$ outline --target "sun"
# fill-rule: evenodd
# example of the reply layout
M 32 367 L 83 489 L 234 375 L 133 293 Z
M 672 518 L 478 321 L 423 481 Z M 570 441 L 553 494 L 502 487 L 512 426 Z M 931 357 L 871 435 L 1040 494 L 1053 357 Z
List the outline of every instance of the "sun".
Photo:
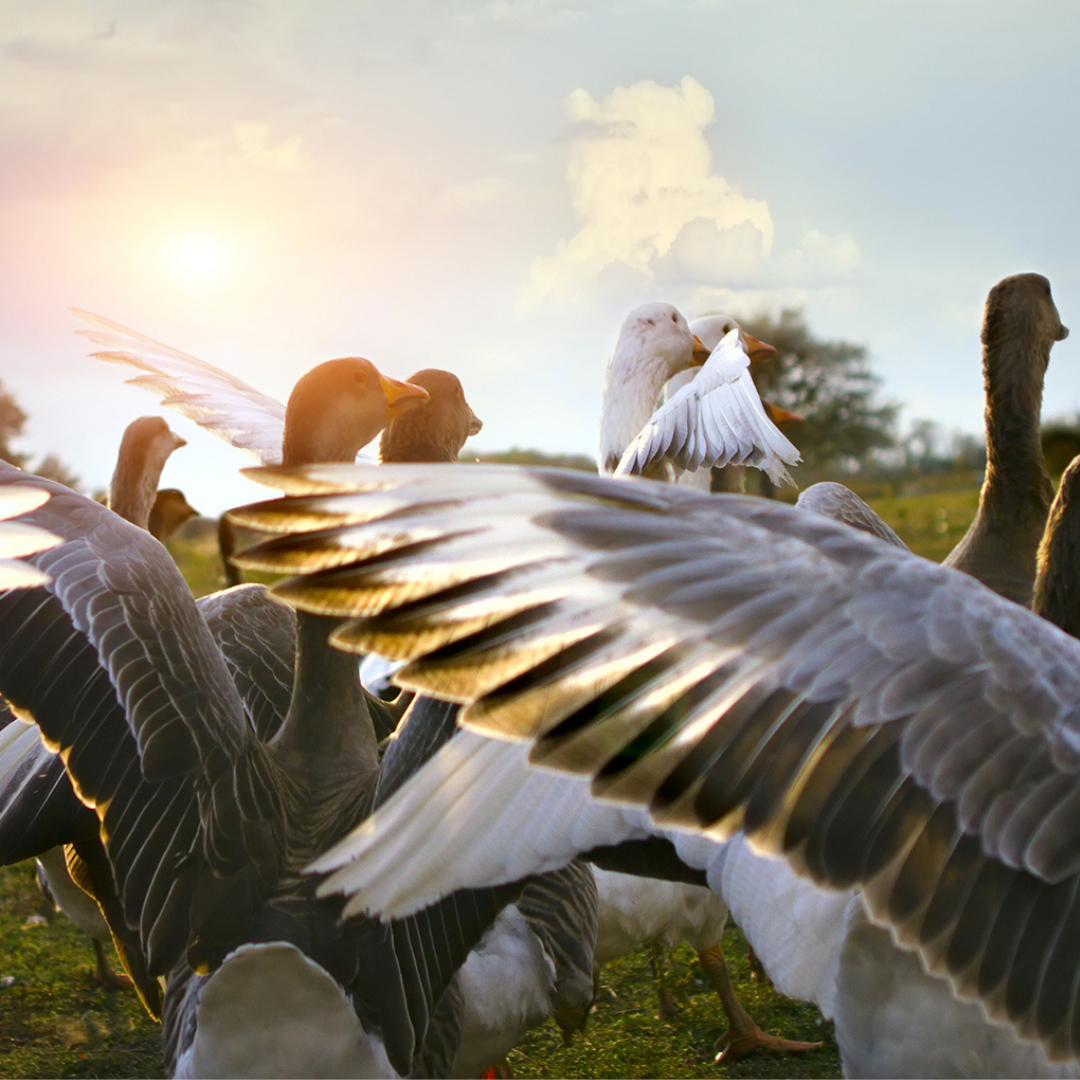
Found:
M 208 282 L 219 278 L 227 272 L 232 261 L 229 247 L 219 238 L 204 234 L 191 234 L 173 240 L 166 248 L 166 261 L 169 268 L 175 275 L 193 283 Z

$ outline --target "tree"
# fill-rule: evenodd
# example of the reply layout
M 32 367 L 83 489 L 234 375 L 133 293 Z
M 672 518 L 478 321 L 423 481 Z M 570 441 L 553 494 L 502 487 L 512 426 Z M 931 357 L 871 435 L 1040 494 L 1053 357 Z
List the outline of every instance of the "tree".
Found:
M 21 434 L 28 417 L 19 406 L 12 395 L 0 385 L 0 459 L 21 468 L 25 466 L 29 456 L 15 451 L 11 445 Z
M 759 392 L 770 401 L 805 418 L 789 435 L 802 452 L 805 468 L 850 471 L 859 467 L 871 451 L 891 448 L 896 442 L 895 427 L 899 406 L 894 403 L 879 403 L 876 398 L 882 380 L 869 367 L 866 346 L 840 340 L 826 341 L 813 337 L 800 309 L 784 309 L 778 317 L 760 315 L 743 323 L 746 330 L 778 349 L 776 357 L 755 364 L 752 369 Z
M 476 461 L 483 463 L 497 463 L 536 466 L 549 466 L 573 469 L 595 473 L 597 469 L 596 462 L 592 457 L 582 454 L 551 454 L 536 450 L 522 449 L 515 447 L 510 450 L 476 455 Z
M 11 443 L 20 437 L 28 417 L 11 394 L 0 385 L 0 459 L 44 477 L 54 480 L 72 488 L 77 488 L 80 479 L 57 455 L 49 453 L 35 466 L 28 465 L 31 456 L 15 450 Z

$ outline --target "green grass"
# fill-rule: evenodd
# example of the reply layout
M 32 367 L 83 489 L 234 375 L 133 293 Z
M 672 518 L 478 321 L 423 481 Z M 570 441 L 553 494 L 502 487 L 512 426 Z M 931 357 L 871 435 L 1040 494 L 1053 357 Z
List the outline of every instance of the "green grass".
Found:
M 44 906 L 31 863 L 0 869 L 0 977 L 15 979 L 11 985 L 0 988 L 0 1075 L 7 1077 L 163 1077 L 160 1030 L 146 1015 L 134 994 L 106 991 L 92 983 L 94 957 L 89 938 L 60 914 L 44 925 L 39 922 Z
M 658 1021 L 654 986 L 646 952 L 632 954 L 604 969 L 596 1010 L 584 1031 L 567 1047 L 552 1022 L 530 1033 L 509 1059 L 517 1077 L 562 1076 L 597 1077 L 839 1077 L 840 1065 L 832 1030 L 812 1007 L 785 999 L 749 976 L 745 945 L 737 928 L 729 927 L 723 945 L 740 998 L 764 1030 L 793 1039 L 825 1042 L 823 1048 L 798 1056 L 759 1055 L 729 1064 L 715 1064 L 711 1047 L 725 1026 L 717 997 L 706 985 L 691 949 L 683 947 L 669 956 L 669 983 L 683 1003 L 678 1021 Z M 12 976 L 14 984 L 0 988 L 0 1076 L 134 1077 L 163 1075 L 159 1027 L 147 1018 L 133 995 L 103 991 L 89 980 L 94 958 L 88 939 L 61 915 L 45 926 L 27 923 L 42 907 L 30 865 L 0 869 L 0 976 Z M 977 507 L 979 477 L 940 477 L 901 491 L 865 489 L 860 492 L 916 552 L 939 561 L 963 534 Z M 197 596 L 221 586 L 221 571 L 212 534 L 205 530 L 180 534 L 169 544 Z
M 841 1067 L 831 1024 L 824 1021 L 814 1007 L 779 996 L 766 981 L 760 983 L 750 975 L 745 943 L 739 930 L 730 924 L 723 937 L 723 948 L 739 997 L 763 1031 L 802 1041 L 823 1041 L 822 1048 L 794 1055 L 760 1053 L 735 1062 L 715 1063 L 713 1045 L 726 1027 L 719 1000 L 704 979 L 693 951 L 685 945 L 667 954 L 668 984 L 680 1000 L 683 1009 L 677 1021 L 658 1020 L 656 996 L 647 952 L 640 950 L 605 967 L 596 1006 L 585 1028 L 567 1047 L 552 1021 L 530 1032 L 509 1058 L 515 1077 L 840 1077 Z
M 648 955 L 640 951 L 610 965 L 603 971 L 597 1006 L 584 1031 L 567 1047 L 553 1021 L 531 1032 L 509 1058 L 516 1077 L 672 1077 L 839 1077 L 841 1068 L 831 1028 L 812 1007 L 785 999 L 749 975 L 744 941 L 737 928 L 729 927 L 722 944 L 741 999 L 764 1030 L 790 1038 L 826 1042 L 821 1049 L 794 1056 L 759 1055 L 729 1064 L 714 1064 L 712 1046 L 725 1027 L 718 999 L 706 985 L 692 951 L 684 946 L 668 956 L 668 984 L 683 1004 L 678 1021 L 659 1021 Z M 0 976 L 14 976 L 14 985 L 0 989 L 0 1077 L 163 1077 L 159 1026 L 148 1019 L 133 994 L 103 990 L 92 983 L 93 955 L 88 937 L 60 914 L 44 925 L 37 922 L 43 906 L 31 863 L 0 869 Z

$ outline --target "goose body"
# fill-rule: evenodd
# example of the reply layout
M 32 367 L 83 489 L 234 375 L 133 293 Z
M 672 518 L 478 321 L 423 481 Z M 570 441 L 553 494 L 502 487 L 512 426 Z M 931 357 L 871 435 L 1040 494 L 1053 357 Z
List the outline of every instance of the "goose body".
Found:
M 171 1076 L 181 1077 L 244 1076 L 277 1077 L 371 1077 L 396 1075 L 381 1045 L 364 1031 L 352 1003 L 339 984 L 299 949 L 286 942 L 242 945 L 209 977 L 188 983 L 182 1008 L 193 1026 L 182 1052 L 168 1064 Z
M 671 304 L 653 303 L 637 307 L 624 320 L 614 350 L 605 370 L 601 412 L 598 460 L 601 473 L 614 475 L 626 449 L 649 422 L 661 389 L 668 380 L 694 363 L 694 338 L 684 317 Z

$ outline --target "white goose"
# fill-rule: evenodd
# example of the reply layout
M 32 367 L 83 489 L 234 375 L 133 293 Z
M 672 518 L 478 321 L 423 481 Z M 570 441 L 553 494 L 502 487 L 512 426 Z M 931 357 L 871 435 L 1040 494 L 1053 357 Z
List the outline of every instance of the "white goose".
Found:
M 744 463 L 761 466 L 777 484 L 788 478 L 783 462 L 794 464 L 800 456 L 767 415 L 748 372 L 751 359 L 772 356 L 776 350 L 743 331 L 735 321 L 721 314 L 700 319 L 690 327 L 672 305 L 653 303 L 635 309 L 625 319 L 605 375 L 600 427 L 601 462 L 610 465 L 637 419 L 649 411 L 666 380 L 668 397 L 621 452 L 614 476 L 651 475 L 667 479 L 702 478 L 707 491 L 712 467 L 736 469 Z M 736 996 L 719 942 L 729 914 L 721 898 L 704 887 L 684 881 L 662 881 L 599 868 L 595 870 L 600 902 L 596 961 L 603 965 L 636 948 L 651 946 L 654 977 L 662 1016 L 677 1009 L 664 983 L 661 947 L 686 942 L 697 952 L 702 970 L 720 998 L 729 1026 L 714 1048 L 723 1059 L 735 1059 L 763 1049 L 779 1052 L 799 1052 L 821 1045 L 781 1039 L 761 1031 Z

